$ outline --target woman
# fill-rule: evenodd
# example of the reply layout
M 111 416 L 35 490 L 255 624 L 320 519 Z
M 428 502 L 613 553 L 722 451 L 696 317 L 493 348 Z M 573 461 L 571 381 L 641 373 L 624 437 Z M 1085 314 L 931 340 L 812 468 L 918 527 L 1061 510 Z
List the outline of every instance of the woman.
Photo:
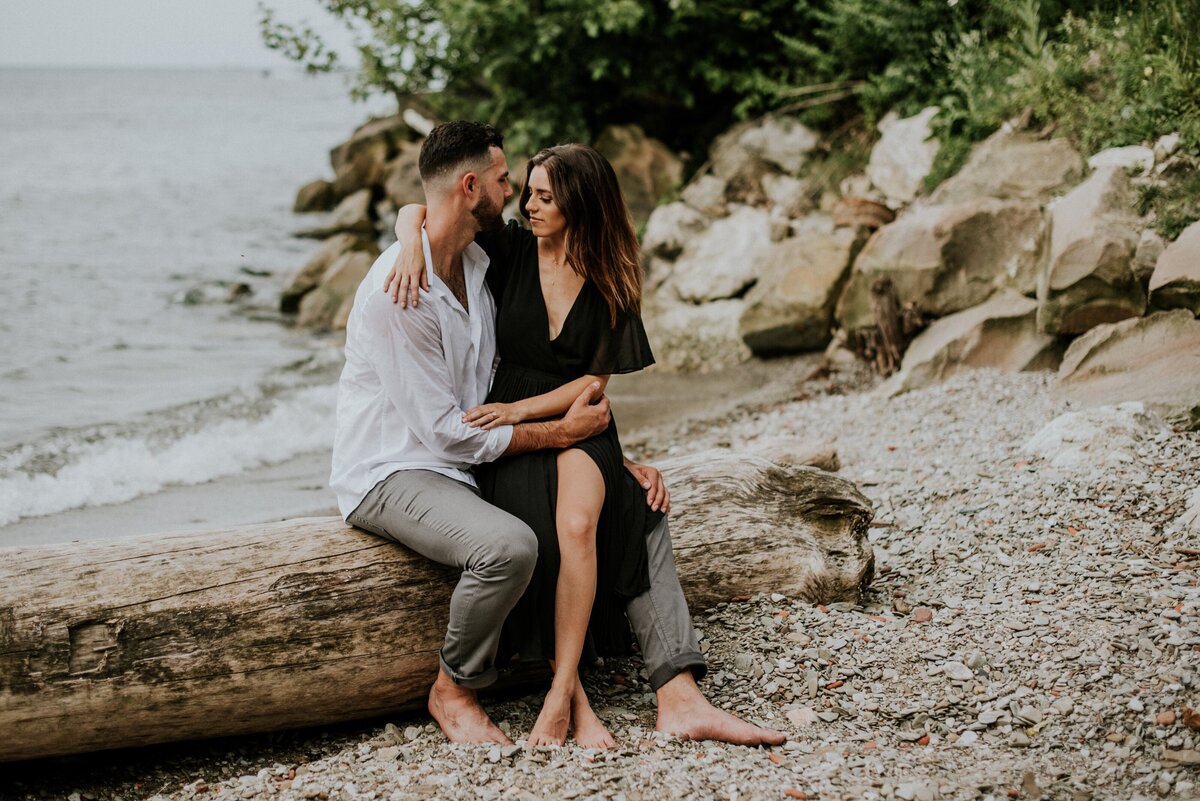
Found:
M 585 145 L 569 144 L 542 150 L 529 162 L 519 208 L 532 230 L 511 222 L 500 231 L 479 234 L 477 241 L 491 257 L 486 279 L 498 305 L 497 334 L 500 363 L 486 404 L 467 411 L 464 421 L 485 428 L 562 415 L 587 384 L 598 381 L 602 391 L 611 374 L 639 370 L 654 363 L 640 318 L 641 271 L 637 239 L 613 169 L 601 154 Z M 610 747 L 615 743 L 590 706 L 577 675 L 585 646 L 600 654 L 625 652 L 630 638 L 623 611 L 625 601 L 649 587 L 645 535 L 667 509 L 648 508 L 639 484 L 625 471 L 615 423 L 601 435 L 560 453 L 538 452 L 505 458 L 476 470 L 484 498 L 527 522 L 539 537 L 539 564 L 525 594 L 506 622 L 502 650 L 508 655 L 519 654 L 522 661 L 549 659 L 555 676 L 528 742 L 534 745 L 562 745 L 571 726 L 577 742 L 583 747 Z M 403 272 L 414 285 L 424 272 L 420 258 L 401 258 Z M 419 242 L 419 217 L 413 216 L 403 241 Z

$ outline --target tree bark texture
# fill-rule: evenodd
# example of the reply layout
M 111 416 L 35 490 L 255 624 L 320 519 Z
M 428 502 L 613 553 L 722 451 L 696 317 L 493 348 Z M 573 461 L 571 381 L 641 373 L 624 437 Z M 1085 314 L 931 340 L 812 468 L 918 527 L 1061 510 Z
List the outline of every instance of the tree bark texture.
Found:
M 180 533 L 0 550 L 0 761 L 332 723 L 422 707 L 436 670 L 457 572 L 431 562 L 394 543 L 350 527 L 337 518 L 310 518 L 219 531 Z M 672 530 L 679 575 L 691 605 L 698 611 L 736 595 L 778 591 L 814 602 L 857 601 L 873 575 L 873 557 L 866 536 L 872 507 L 850 482 L 820 470 L 716 451 L 664 462 L 661 466 L 672 491 Z

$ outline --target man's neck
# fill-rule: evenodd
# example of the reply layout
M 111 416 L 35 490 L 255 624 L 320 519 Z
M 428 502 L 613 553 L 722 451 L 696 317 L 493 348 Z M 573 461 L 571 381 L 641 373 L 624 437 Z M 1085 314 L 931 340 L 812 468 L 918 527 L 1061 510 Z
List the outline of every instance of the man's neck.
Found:
M 425 223 L 425 231 L 429 240 L 434 272 L 444 280 L 461 275 L 462 263 L 462 253 L 475 237 L 474 227 L 461 221 L 448 209 L 443 209 L 431 203 L 428 208 Z

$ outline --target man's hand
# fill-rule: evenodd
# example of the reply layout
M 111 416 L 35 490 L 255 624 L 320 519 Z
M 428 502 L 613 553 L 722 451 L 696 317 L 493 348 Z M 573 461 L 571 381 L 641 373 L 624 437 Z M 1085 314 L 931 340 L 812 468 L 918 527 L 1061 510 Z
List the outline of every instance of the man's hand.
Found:
M 656 468 L 636 463 L 626 458 L 624 462 L 625 468 L 637 479 L 639 483 L 647 492 L 647 502 L 652 511 L 662 511 L 666 514 L 670 509 L 670 496 L 661 474 Z
M 574 443 L 591 438 L 605 430 L 611 420 L 609 399 L 601 395 L 595 400 L 601 388 L 599 382 L 591 382 L 581 393 L 568 410 L 561 423 L 564 432 Z
M 419 288 L 428 292 L 430 287 L 427 270 L 424 261 L 423 249 L 418 238 L 415 243 L 410 239 L 404 241 L 391 270 L 385 280 L 383 291 L 391 296 L 393 303 L 399 302 L 402 308 L 406 308 L 410 301 L 415 308 L 418 304 Z

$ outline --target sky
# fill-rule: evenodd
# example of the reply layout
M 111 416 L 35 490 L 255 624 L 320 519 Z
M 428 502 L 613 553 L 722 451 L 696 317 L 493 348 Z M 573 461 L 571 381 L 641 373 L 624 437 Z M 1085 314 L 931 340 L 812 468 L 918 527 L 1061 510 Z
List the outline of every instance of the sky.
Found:
M 151 67 L 235 67 L 280 68 L 291 63 L 262 44 L 258 28 L 259 13 L 256 0 L 0 0 L 0 66 Z M 318 0 L 264 0 L 280 20 L 291 23 L 308 22 L 345 60 L 353 55 L 350 36 L 340 22 L 321 10 Z

